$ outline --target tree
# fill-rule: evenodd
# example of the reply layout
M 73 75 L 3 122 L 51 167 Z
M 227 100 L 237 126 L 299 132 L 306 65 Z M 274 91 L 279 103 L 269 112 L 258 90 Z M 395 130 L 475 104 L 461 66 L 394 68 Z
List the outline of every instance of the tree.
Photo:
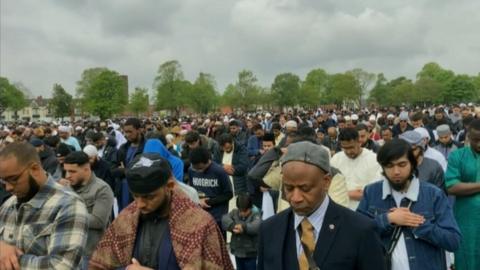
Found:
M 82 80 L 77 83 L 78 86 L 77 93 L 82 100 L 82 105 L 85 111 L 93 115 L 99 116 L 102 120 L 110 117 L 123 111 L 126 104 L 124 100 L 128 100 L 128 97 L 125 97 L 125 82 L 118 72 L 109 70 L 104 68 L 96 68 L 94 69 L 85 70 L 82 75 Z
M 443 98 L 444 86 L 440 83 L 429 77 L 424 77 L 418 79 L 415 83 L 415 93 L 413 97 L 414 103 L 418 105 L 431 104 L 437 104 L 442 102 Z
M 0 116 L 5 110 L 10 109 L 14 112 L 16 117 L 17 111 L 21 109 L 27 105 L 27 102 L 25 98 L 24 93 L 18 89 L 15 85 L 11 84 L 8 79 L 4 77 L 0 77 Z
M 477 98 L 474 84 L 470 76 L 466 75 L 456 75 L 453 79 L 449 81 L 446 87 L 446 93 L 449 93 L 443 97 L 445 97 L 444 101 L 449 104 L 468 101 L 473 100 Z
M 384 75 L 385 74 L 381 73 L 377 75 L 377 80 L 374 87 L 373 88 L 370 92 L 369 95 L 369 102 L 375 103 L 381 106 L 388 106 L 390 101 L 391 92 L 392 90 L 390 86 L 388 85 L 388 81 Z
M 364 95 L 367 94 L 370 86 L 375 80 L 376 75 L 374 73 L 370 73 L 360 68 L 356 68 L 354 69 L 345 73 L 350 74 L 358 81 L 361 91 L 360 90 L 359 104 L 362 104 Z
M 218 102 L 218 94 L 215 88 L 216 84 L 214 78 L 211 74 L 201 72 L 192 87 L 192 90 L 189 96 L 190 98 L 189 103 L 196 112 L 203 113 L 205 114 L 214 109 Z
M 244 111 L 248 111 L 254 109 L 257 105 L 261 105 L 260 94 L 262 89 L 257 83 L 257 79 L 252 71 L 246 70 L 241 70 L 238 75 L 238 81 L 234 84 L 229 84 L 226 89 L 222 97 L 222 103 L 229 106 L 233 108 L 240 108 Z
M 156 106 L 158 110 L 169 110 L 178 116 L 182 107 L 186 106 L 188 101 L 187 97 L 191 87 L 191 83 L 185 80 L 179 61 L 173 60 L 164 63 L 159 67 L 157 76 L 154 81 L 153 87 L 156 91 Z
M 62 118 L 63 121 L 63 117 L 71 115 L 72 111 L 73 99 L 72 95 L 66 92 L 64 88 L 59 84 L 54 84 L 53 89 L 52 100 L 49 102 L 48 107 L 49 109 L 52 113 L 55 118 Z
M 357 103 L 361 95 L 361 91 L 360 84 L 352 74 L 338 73 L 331 76 L 327 85 L 325 97 L 327 102 L 333 103 L 340 106 L 344 103 L 348 103 L 353 104 Z
M 149 100 L 148 89 L 144 88 L 136 87 L 134 91 L 131 95 L 130 98 L 129 109 L 137 116 L 148 111 L 149 107 Z
M 276 76 L 272 84 L 271 89 L 272 93 L 272 97 L 276 105 L 280 107 L 283 111 L 283 107 L 296 106 L 300 89 L 300 80 L 298 76 L 294 74 L 290 73 L 284 73 Z
M 304 82 L 302 84 L 298 96 L 298 104 L 303 107 L 311 108 L 317 105 L 321 102 L 321 99 L 324 94 L 328 81 L 329 75 L 322 69 L 314 69 L 309 72 L 306 77 Z

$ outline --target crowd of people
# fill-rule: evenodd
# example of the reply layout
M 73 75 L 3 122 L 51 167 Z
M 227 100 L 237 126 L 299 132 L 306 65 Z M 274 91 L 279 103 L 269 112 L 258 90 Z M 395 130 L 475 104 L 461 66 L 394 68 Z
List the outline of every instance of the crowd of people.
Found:
M 131 118 L 100 121 L 1 123 L 0 128 L 0 269 L 329 269 L 378 269 L 413 270 L 436 269 L 479 270 L 480 265 L 480 111 L 471 104 L 421 108 L 364 109 L 355 111 L 329 110 L 219 114 L 174 118 Z

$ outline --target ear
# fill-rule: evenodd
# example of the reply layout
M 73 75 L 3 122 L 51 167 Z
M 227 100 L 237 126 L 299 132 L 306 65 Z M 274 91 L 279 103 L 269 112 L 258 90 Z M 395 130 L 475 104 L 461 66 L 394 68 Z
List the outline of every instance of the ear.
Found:
M 326 174 L 323 176 L 323 180 L 325 192 L 328 192 L 330 186 L 332 181 L 332 176 L 330 174 Z
M 173 177 L 170 177 L 167 182 L 166 185 L 166 187 L 170 190 L 174 188 L 176 184 L 175 180 L 176 181 Z

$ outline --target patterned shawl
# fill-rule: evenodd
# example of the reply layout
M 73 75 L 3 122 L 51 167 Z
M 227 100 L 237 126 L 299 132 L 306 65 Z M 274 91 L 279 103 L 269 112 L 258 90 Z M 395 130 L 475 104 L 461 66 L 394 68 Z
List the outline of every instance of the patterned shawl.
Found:
M 212 270 L 221 269 L 234 270 L 220 230 L 211 216 L 194 203 L 178 188 L 174 188 L 172 193 L 171 210 L 169 218 L 169 226 L 174 254 L 181 269 L 207 269 Z M 108 228 L 98 245 L 90 260 L 89 269 L 97 269 L 101 270 L 114 269 L 131 264 L 140 213 L 134 202 L 124 209 Z

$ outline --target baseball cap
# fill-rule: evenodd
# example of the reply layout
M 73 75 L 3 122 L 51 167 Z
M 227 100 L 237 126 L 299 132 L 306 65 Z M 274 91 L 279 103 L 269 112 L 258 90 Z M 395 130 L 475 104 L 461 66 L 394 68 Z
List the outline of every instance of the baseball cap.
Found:
M 329 153 L 319 145 L 311 142 L 305 141 L 290 144 L 287 148 L 287 152 L 281 159 L 282 166 L 291 161 L 299 161 L 316 166 L 323 170 L 325 172 L 329 173 L 330 171 Z

